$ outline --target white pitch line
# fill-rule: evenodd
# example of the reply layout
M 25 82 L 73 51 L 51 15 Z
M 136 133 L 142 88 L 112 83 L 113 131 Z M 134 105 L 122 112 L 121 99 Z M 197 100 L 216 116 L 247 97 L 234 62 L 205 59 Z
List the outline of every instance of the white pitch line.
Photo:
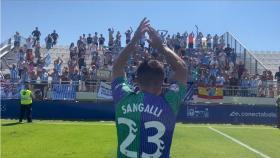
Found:
M 245 144 L 242 142 L 222 132 L 212 127 L 208 127 L 209 129 L 219 134 L 220 134 L 225 137 L 242 146 L 253 152 L 254 152 L 260 155 L 261 157 L 266 158 L 271 158 L 271 157 L 253 148 L 246 144 Z
M 255 126 L 249 127 L 233 126 L 217 126 L 218 128 L 233 129 L 250 129 L 265 130 L 278 130 L 277 128 L 267 127 L 259 127 Z M 175 126 L 179 127 L 194 128 L 207 128 L 211 126 L 209 125 L 182 125 L 180 124 Z

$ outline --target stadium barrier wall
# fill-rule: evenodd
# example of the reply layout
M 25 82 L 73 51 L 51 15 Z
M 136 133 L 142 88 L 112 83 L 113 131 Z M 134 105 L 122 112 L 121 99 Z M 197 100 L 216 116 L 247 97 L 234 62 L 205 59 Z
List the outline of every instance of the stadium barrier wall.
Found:
M 277 121 L 276 106 L 268 105 L 261 105 L 255 106 L 249 105 L 215 104 L 204 105 L 200 104 L 192 104 L 190 105 L 182 105 L 182 106 L 177 118 L 178 122 L 189 123 L 219 123 L 242 124 L 254 124 L 275 125 Z M 33 101 L 33 119 L 52 120 L 102 120 L 113 121 L 115 117 L 114 111 L 115 111 L 114 107 L 112 102 L 108 102 L 98 103 L 91 102 L 61 101 Z M 1 118 L 8 119 L 17 119 L 19 112 L 19 100 L 1 100 Z

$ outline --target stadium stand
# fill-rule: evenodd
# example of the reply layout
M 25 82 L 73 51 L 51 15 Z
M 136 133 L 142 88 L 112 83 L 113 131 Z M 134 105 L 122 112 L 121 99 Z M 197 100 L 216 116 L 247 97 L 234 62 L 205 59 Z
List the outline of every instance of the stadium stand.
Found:
M 75 45 L 73 42 L 70 46 L 59 46 L 51 44 L 51 36 L 47 36 L 46 41 L 46 45 L 42 45 L 31 36 L 27 38 L 19 37 L 19 33 L 1 44 L 1 71 L 5 79 L 1 81 L 3 85 L 16 84 L 15 88 L 22 83 L 29 82 L 35 85 L 46 84 L 42 87 L 32 86 L 43 91 L 48 91 L 44 88 L 53 88 L 48 84 L 72 84 L 77 86 L 74 89 L 78 92 L 96 92 L 99 87 L 101 81 L 106 82 L 110 82 L 110 76 L 113 62 L 121 48 L 121 37 L 119 33 L 116 36 L 115 41 L 111 30 L 109 38 L 108 46 L 103 46 L 104 37 L 98 37 L 97 34 L 93 37 L 82 35 Z M 221 36 L 216 35 L 212 37 L 209 33 L 206 37 L 200 32 L 187 34 L 187 32 L 171 36 L 159 31 L 162 40 L 172 49 L 185 60 L 189 68 L 188 81 L 195 84 L 196 90 L 195 95 L 205 91 L 207 97 L 213 89 L 215 91 L 210 94 L 216 99 L 223 96 L 256 97 L 272 97 L 276 96 L 277 83 L 273 80 L 273 75 L 277 68 L 280 64 L 276 54 L 273 54 L 273 61 L 271 53 L 265 54 L 253 53 L 248 49 L 235 37 L 231 33 L 227 32 Z M 125 71 L 129 82 L 134 86 L 135 71 L 137 66 L 141 61 L 149 59 L 157 59 L 164 63 L 166 71 L 166 84 L 172 83 L 171 77 L 172 71 L 161 55 L 157 50 L 147 46 L 146 37 L 139 41 L 138 49 L 131 58 Z M 13 86 L 2 86 L 5 91 L 13 91 Z M 219 87 L 222 87 L 221 94 L 216 94 Z M 14 42 L 20 39 L 19 46 Z M 46 98 L 46 92 L 41 92 L 45 94 L 42 98 Z M 70 99 L 77 95 L 71 94 Z M 15 68 L 11 68 L 14 63 Z M 130 36 L 125 37 L 130 38 Z

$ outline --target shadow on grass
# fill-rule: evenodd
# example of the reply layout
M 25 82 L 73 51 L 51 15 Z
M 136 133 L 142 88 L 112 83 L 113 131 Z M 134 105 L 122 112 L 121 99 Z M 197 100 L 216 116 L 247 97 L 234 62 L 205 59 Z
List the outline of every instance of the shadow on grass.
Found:
M 3 126 L 14 126 L 19 124 L 23 124 L 19 122 L 15 122 L 13 123 L 4 123 L 0 125 Z

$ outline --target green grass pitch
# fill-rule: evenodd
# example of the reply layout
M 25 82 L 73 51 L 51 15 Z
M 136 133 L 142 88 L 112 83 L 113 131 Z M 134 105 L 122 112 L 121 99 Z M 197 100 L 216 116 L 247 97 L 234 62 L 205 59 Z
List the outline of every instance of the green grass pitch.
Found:
M 17 120 L 1 120 L 1 157 L 4 158 L 116 158 L 116 130 L 114 122 L 81 122 L 59 121 L 35 121 L 30 124 L 25 123 L 21 124 L 15 124 Z M 260 158 L 265 157 L 280 158 L 280 130 L 269 126 L 248 126 L 226 125 L 208 125 L 202 124 L 198 125 L 177 123 L 172 144 L 171 153 L 171 158 Z M 256 152 L 249 149 L 221 134 L 211 129 L 211 127 L 248 146 Z

